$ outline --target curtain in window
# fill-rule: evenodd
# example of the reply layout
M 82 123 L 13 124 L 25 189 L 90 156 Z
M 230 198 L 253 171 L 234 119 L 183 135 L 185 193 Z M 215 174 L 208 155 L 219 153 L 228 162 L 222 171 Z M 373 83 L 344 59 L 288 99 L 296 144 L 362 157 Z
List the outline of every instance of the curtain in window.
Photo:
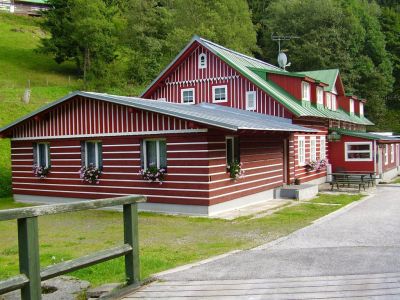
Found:
M 146 141 L 146 153 L 147 163 L 146 167 L 148 167 L 154 164 L 155 165 L 157 165 L 157 141 Z
M 96 154 L 95 143 L 91 142 L 87 142 L 86 146 L 87 156 L 87 160 L 86 165 L 89 166 L 91 165 L 96 166 Z
M 159 143 L 160 162 L 160 168 L 166 168 L 167 166 L 167 160 L 166 145 L 166 141 L 164 140 L 160 140 Z

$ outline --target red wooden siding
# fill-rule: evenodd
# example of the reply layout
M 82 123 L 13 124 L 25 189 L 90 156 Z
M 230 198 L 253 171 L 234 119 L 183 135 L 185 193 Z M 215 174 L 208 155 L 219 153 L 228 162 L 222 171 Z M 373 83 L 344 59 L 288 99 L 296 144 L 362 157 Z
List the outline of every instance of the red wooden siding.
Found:
M 235 181 L 230 178 L 226 168 L 226 158 L 224 152 L 221 159 L 217 158 L 223 153 L 215 152 L 210 152 L 210 158 L 216 158 L 210 161 L 210 166 L 215 166 L 214 173 L 210 173 L 210 203 L 215 204 L 237 198 L 272 189 L 283 184 L 283 140 L 282 136 L 270 134 L 255 135 L 245 135 L 239 136 L 240 151 L 240 160 L 245 174 L 244 178 L 239 179 Z M 223 146 L 225 151 L 225 136 L 216 136 L 211 138 L 214 143 L 219 143 Z
M 53 108 L 53 109 L 37 118 L 31 118 L 13 129 L 12 137 L 17 140 L 58 137 L 71 137 L 105 135 L 126 135 L 138 133 L 143 134 L 164 131 L 178 132 L 199 129 L 199 126 L 195 125 L 191 122 L 155 113 L 134 109 L 130 107 L 82 97 L 77 97 Z
M 219 134 L 196 133 L 188 135 L 179 135 L 171 134 L 166 137 L 167 145 L 167 170 L 166 181 L 161 185 L 144 181 L 139 174 L 140 164 L 140 137 L 131 136 L 127 137 L 105 137 L 101 139 L 103 146 L 103 170 L 99 185 L 93 185 L 82 182 L 79 177 L 79 170 L 81 166 L 80 139 L 50 140 L 51 170 L 46 180 L 34 177 L 32 170 L 33 162 L 32 141 L 12 141 L 12 155 L 13 193 L 18 194 L 95 199 L 106 197 L 133 194 L 143 194 L 148 196 L 148 202 L 202 205 L 210 205 L 271 189 L 283 184 L 283 156 L 282 139 L 273 135 L 243 136 L 240 140 L 240 154 L 246 174 L 245 178 L 234 181 L 230 178 L 226 166 L 225 135 Z
M 218 85 L 227 85 L 227 102 L 218 104 L 242 109 L 246 109 L 245 101 L 246 95 L 246 91 L 257 91 L 257 107 L 256 111 L 261 113 L 283 117 L 287 118 L 291 118 L 291 113 L 282 105 L 264 92 L 229 66 L 218 57 L 201 46 L 197 46 L 187 57 L 187 58 L 177 65 L 173 71 L 162 81 L 156 89 L 151 89 L 148 94 L 143 95 L 144 98 L 157 99 L 165 99 L 169 102 L 174 102 L 181 103 L 181 90 L 187 88 L 195 88 L 195 103 L 207 102 L 212 104 L 212 87 Z M 198 55 L 204 52 L 207 56 L 207 68 L 201 69 L 198 68 Z
M 350 171 L 360 171 L 373 172 L 375 171 L 374 166 L 374 160 L 368 161 L 345 161 L 345 142 L 370 142 L 374 145 L 374 141 L 362 139 L 362 138 L 347 136 L 342 136 L 340 141 L 334 142 L 329 142 L 329 150 L 330 148 L 329 159 L 330 162 L 333 166 L 334 172 L 336 168 L 341 168 Z M 373 146 L 373 151 L 372 155 L 375 156 L 374 146 Z
M 285 76 L 277 74 L 272 74 L 272 73 L 268 75 L 268 78 L 276 83 L 297 99 L 301 100 L 302 99 L 302 95 L 301 86 L 302 78 L 296 77 Z M 314 88 L 314 84 L 310 83 L 312 89 Z

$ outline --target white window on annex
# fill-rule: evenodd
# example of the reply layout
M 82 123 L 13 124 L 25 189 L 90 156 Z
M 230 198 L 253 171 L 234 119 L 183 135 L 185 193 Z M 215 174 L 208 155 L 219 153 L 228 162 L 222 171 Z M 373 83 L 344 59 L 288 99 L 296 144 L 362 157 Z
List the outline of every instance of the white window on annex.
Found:
M 312 161 L 316 161 L 317 157 L 316 141 L 316 137 L 315 136 L 311 136 L 313 137 L 310 137 L 310 160 Z
M 187 89 L 182 89 L 181 92 L 181 102 L 185 104 L 194 104 L 195 102 L 195 89 L 193 88 L 189 88 Z
M 305 158 L 306 160 L 305 153 L 305 137 L 298 137 L 298 165 L 300 166 L 304 166 L 305 164 Z
M 320 158 L 321 160 L 326 158 L 326 138 L 325 136 L 321 136 L 320 139 Z
M 207 67 L 207 55 L 205 53 L 201 53 L 200 55 L 199 53 L 198 60 L 198 67 L 199 69 L 203 69 Z
M 344 146 L 345 146 L 345 161 L 372 161 L 372 142 L 346 142 Z
M 247 91 L 246 94 L 246 110 L 256 110 L 257 106 L 257 95 L 256 91 Z
M 350 113 L 354 113 L 354 101 L 355 100 L 351 99 L 349 101 L 349 109 Z
M 161 168 L 166 169 L 167 165 L 167 160 L 166 141 L 163 139 L 147 139 L 143 141 L 142 148 L 142 161 L 143 169 L 147 170 L 146 169 L 153 165 L 160 169 Z
M 317 104 L 319 104 L 323 105 L 323 101 L 324 91 L 322 87 L 317 87 L 316 91 L 317 93 Z
M 304 82 L 303 80 L 302 85 L 302 100 L 309 101 L 310 101 L 311 97 L 310 88 L 310 84 L 308 82 Z
M 83 165 L 86 167 L 93 166 L 97 168 L 101 168 L 102 166 L 102 143 L 98 141 L 86 141 L 82 146 L 82 158 L 84 161 Z
M 387 144 L 385 145 L 384 146 L 384 154 L 383 152 L 384 158 L 384 164 L 387 165 L 389 161 L 389 149 Z
M 225 85 L 222 85 L 218 86 L 213 86 L 212 89 L 212 98 L 214 103 L 227 102 L 227 86 Z
M 361 101 L 359 104 L 359 112 L 360 116 L 364 116 L 364 105 Z
M 390 159 L 391 163 L 394 163 L 395 159 L 395 146 L 396 145 L 392 144 L 390 146 Z
M 34 153 L 34 164 L 38 167 L 49 168 L 50 166 L 50 145 L 47 143 L 38 143 L 34 145 L 33 149 Z

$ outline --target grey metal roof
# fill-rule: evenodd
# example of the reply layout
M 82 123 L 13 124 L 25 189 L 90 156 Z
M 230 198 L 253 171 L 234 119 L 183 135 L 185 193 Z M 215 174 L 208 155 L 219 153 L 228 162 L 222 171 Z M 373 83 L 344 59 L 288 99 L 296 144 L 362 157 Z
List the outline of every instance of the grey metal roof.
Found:
M 316 130 L 292 124 L 291 120 L 238 109 L 214 104 L 203 103 L 195 105 L 181 104 L 131 97 L 112 95 L 101 93 L 87 92 L 77 91 L 66 96 L 35 111 L 0 129 L 0 133 L 12 127 L 29 118 L 76 96 L 81 96 L 114 103 L 129 106 L 135 108 L 158 113 L 200 123 L 206 125 L 234 131 L 243 130 L 279 131 L 294 132 L 316 132 Z

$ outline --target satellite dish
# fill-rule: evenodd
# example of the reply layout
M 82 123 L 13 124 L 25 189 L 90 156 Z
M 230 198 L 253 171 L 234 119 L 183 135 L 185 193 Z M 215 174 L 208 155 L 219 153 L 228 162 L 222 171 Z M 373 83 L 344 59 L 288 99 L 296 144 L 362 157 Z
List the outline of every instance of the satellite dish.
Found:
M 281 68 L 285 68 L 285 67 L 287 63 L 287 57 L 285 53 L 281 52 L 278 55 L 277 62 L 278 60 L 278 64 Z
M 280 52 L 277 59 L 279 67 L 280 67 L 285 70 L 285 68 L 291 65 L 292 64 L 287 62 L 288 60 L 286 54 L 284 52 Z

